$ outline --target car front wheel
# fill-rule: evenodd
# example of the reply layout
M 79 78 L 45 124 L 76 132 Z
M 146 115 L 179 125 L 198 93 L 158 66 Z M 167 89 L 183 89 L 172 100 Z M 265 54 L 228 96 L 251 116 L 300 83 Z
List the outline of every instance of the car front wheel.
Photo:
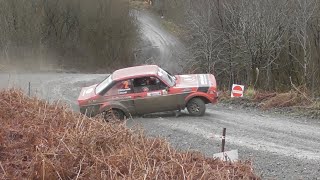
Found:
M 205 113 L 206 108 L 205 103 L 202 99 L 198 98 L 194 98 L 190 100 L 187 104 L 187 109 L 190 115 L 195 116 L 203 116 Z
M 111 121 L 115 121 L 124 120 L 125 116 L 123 112 L 123 111 L 116 109 L 111 109 L 109 110 L 104 112 L 104 117 L 105 121 L 109 122 Z

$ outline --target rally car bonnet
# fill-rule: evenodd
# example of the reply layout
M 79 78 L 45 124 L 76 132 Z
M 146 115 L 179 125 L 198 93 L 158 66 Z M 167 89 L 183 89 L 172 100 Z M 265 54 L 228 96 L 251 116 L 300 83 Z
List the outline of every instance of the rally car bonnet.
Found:
M 188 75 L 177 75 L 177 80 L 176 87 L 180 88 L 197 87 L 216 87 L 216 81 L 214 76 L 210 74 L 192 74 Z

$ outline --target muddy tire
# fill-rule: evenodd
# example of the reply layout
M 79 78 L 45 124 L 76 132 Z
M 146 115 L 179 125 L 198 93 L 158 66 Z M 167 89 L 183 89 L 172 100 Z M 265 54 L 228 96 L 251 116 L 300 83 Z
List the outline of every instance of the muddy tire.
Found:
M 194 98 L 190 100 L 187 104 L 187 109 L 190 115 L 195 116 L 203 116 L 205 114 L 206 108 L 205 103 L 202 99 L 198 98 Z
M 118 109 L 112 109 L 104 112 L 104 117 L 105 121 L 109 122 L 116 121 L 120 121 L 124 120 L 125 117 L 124 112 Z

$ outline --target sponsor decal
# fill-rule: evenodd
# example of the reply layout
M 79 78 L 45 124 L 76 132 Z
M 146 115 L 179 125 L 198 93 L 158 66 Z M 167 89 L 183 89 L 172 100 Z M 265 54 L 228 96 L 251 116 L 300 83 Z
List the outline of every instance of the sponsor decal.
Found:
M 182 89 L 182 92 L 191 92 L 192 90 L 192 88 L 186 88 Z
M 82 95 L 84 96 L 85 94 L 89 94 L 93 92 L 94 88 L 90 88 L 86 90 L 85 90 Z
M 196 80 L 196 78 L 191 76 L 192 77 L 184 78 L 185 81 L 187 81 L 191 82 Z
M 132 99 L 132 96 L 114 96 L 110 99 L 113 100 L 121 100 L 128 99 Z
M 196 77 L 195 76 L 187 75 L 180 75 L 180 76 L 183 80 L 183 81 L 187 82 L 191 82 L 196 80 Z
M 209 83 L 209 82 L 208 78 L 206 74 L 200 74 L 199 76 L 200 86 L 208 85 Z
M 156 91 L 158 92 L 153 92 L 147 93 L 147 96 L 161 96 L 161 94 L 162 96 L 161 91 Z
M 97 100 L 93 99 L 94 100 L 89 100 L 88 103 L 94 103 L 99 102 Z
M 132 90 L 129 88 L 125 89 L 120 89 L 118 90 L 118 94 L 127 94 L 129 90 L 130 91 Z

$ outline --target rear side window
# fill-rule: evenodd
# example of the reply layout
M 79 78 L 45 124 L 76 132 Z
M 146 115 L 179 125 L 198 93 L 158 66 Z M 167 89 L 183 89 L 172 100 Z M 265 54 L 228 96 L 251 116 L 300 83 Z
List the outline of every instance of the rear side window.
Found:
M 129 94 L 133 92 L 132 88 L 132 84 L 130 80 L 125 80 L 127 81 L 122 81 L 118 82 L 110 89 L 109 89 L 105 95 L 106 96 L 111 96 L 120 95 Z

